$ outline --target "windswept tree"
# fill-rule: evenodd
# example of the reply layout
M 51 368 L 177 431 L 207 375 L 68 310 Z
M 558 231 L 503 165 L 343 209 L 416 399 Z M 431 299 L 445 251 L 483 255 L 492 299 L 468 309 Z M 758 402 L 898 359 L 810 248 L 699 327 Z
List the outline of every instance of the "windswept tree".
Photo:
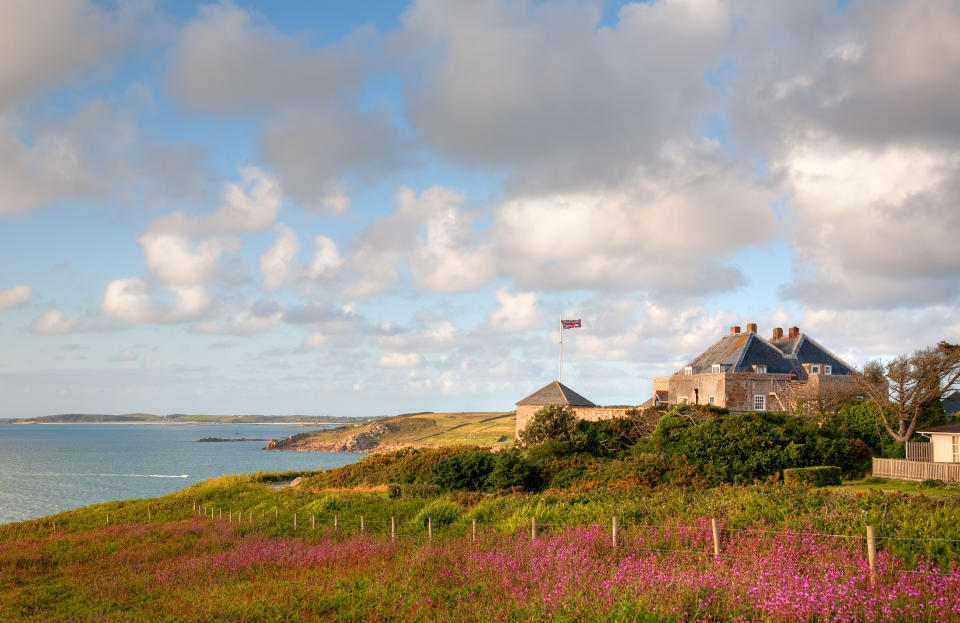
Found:
M 574 412 L 562 405 L 556 404 L 546 406 L 538 410 L 525 428 L 519 433 L 519 441 L 526 446 L 533 446 L 552 441 L 575 445 L 583 441 L 583 434 L 579 431 L 578 424 L 579 420 Z
M 909 356 L 902 355 L 884 364 L 877 360 L 867 363 L 857 375 L 857 385 L 874 406 L 877 420 L 896 442 L 906 442 L 912 438 L 927 408 L 946 393 L 960 387 L 960 346 L 941 341 L 936 347 L 919 350 Z

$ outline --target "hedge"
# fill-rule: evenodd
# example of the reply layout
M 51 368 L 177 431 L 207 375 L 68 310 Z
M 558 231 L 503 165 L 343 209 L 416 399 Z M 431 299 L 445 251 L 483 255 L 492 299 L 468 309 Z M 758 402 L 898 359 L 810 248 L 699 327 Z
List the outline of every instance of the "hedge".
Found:
M 805 484 L 810 484 L 814 486 L 820 486 L 837 485 L 841 484 L 841 468 L 834 466 L 812 466 L 814 467 L 794 468 L 790 468 L 783 471 L 784 483 Z

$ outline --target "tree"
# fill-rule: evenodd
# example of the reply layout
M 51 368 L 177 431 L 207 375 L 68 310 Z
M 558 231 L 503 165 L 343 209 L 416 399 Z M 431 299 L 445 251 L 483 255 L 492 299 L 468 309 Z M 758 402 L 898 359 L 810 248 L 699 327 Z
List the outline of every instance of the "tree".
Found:
M 902 355 L 884 364 L 877 360 L 867 363 L 857 375 L 857 385 L 873 405 L 876 419 L 896 442 L 906 442 L 912 438 L 918 426 L 924 423 L 923 417 L 932 403 L 941 399 L 944 394 L 960 387 L 960 346 L 941 341 L 936 347 L 919 350 L 909 356 Z
M 578 418 L 572 411 L 562 405 L 555 404 L 543 407 L 536 412 L 530 422 L 519 435 L 519 439 L 522 444 L 527 446 L 538 445 L 551 440 L 565 443 L 575 446 L 583 441 L 583 434 L 578 427 Z

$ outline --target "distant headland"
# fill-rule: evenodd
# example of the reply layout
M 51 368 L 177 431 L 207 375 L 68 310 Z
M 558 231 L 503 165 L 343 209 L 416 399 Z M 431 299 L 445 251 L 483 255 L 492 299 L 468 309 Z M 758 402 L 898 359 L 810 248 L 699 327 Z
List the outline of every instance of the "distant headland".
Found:
M 0 424 L 284 424 L 313 426 L 318 425 L 343 425 L 373 422 L 381 418 L 363 418 L 338 416 L 286 415 L 278 416 L 249 414 L 245 415 L 178 414 L 158 415 L 144 413 L 114 414 L 87 414 L 73 413 L 42 416 L 31 418 L 0 419 Z

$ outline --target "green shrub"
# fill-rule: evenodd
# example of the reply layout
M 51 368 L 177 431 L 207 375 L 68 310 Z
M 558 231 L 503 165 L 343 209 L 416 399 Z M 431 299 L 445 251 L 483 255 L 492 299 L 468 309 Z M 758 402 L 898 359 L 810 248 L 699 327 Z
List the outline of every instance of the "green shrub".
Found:
M 392 483 L 387 485 L 387 494 L 390 499 L 397 499 L 401 498 L 402 494 L 402 487 L 400 484 Z
M 484 491 L 488 488 L 488 478 L 494 468 L 495 458 L 489 451 L 476 450 L 449 457 L 435 464 L 431 469 L 430 482 L 448 490 Z
M 413 518 L 412 523 L 417 526 L 426 528 L 428 519 L 432 520 L 432 524 L 435 528 L 451 524 L 458 520 L 463 512 L 463 508 L 457 503 L 446 500 L 438 499 L 430 502 Z
M 938 479 L 926 479 L 920 483 L 920 486 L 924 488 L 936 488 L 943 487 L 947 484 L 943 481 Z
M 518 449 L 508 449 L 496 453 L 493 468 L 488 479 L 488 486 L 494 491 L 508 490 L 517 487 L 528 491 L 536 488 L 538 481 L 538 470 L 524 456 Z
M 532 446 L 538 445 L 548 441 L 558 441 L 567 443 L 574 447 L 584 442 L 584 436 L 579 427 L 579 421 L 574 412 L 562 405 L 548 405 L 538 410 L 524 429 L 520 432 L 519 439 L 523 445 Z
M 441 487 L 431 484 L 405 484 L 401 486 L 401 497 L 405 499 L 425 499 L 434 497 L 440 493 Z
M 889 479 L 883 477 L 873 476 L 868 476 L 862 481 L 866 484 L 885 484 L 889 482 Z
M 810 467 L 785 469 L 783 473 L 785 483 L 792 484 L 810 484 L 814 486 L 822 486 L 837 485 L 841 484 L 841 471 L 839 467 L 833 466 L 814 466 Z

